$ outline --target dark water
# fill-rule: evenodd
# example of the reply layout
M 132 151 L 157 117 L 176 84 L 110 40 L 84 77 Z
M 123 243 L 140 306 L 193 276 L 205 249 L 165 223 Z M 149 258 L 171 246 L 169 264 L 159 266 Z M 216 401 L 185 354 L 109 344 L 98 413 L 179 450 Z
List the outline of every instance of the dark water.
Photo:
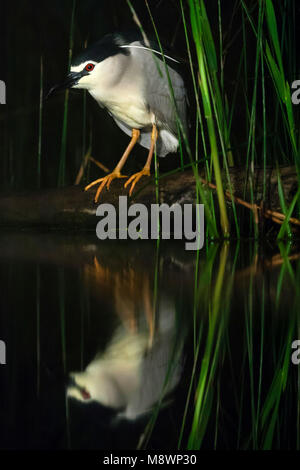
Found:
M 0 365 L 1 394 L 0 409 L 0 448 L 29 449 L 132 449 L 137 447 L 155 449 L 194 448 L 296 448 L 299 444 L 299 367 L 291 362 L 291 342 L 299 337 L 299 299 L 300 259 L 294 246 L 263 247 L 250 242 L 239 244 L 208 244 L 198 255 L 184 250 L 184 245 L 175 243 L 119 242 L 97 242 L 94 235 L 37 234 L 21 233 L 3 233 L 0 237 L 0 270 L 1 282 L 0 315 L 0 339 L 6 343 L 6 365 Z

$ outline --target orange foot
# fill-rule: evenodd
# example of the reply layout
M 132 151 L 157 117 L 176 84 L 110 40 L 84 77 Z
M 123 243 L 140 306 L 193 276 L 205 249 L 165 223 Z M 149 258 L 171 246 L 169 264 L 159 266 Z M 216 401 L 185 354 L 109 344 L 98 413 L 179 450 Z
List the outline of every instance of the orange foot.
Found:
M 95 196 L 94 201 L 97 202 L 100 194 L 104 187 L 106 186 L 107 190 L 109 190 L 111 182 L 115 179 L 118 178 L 125 178 L 128 176 L 122 175 L 120 172 L 114 171 L 113 172 L 106 176 L 96 180 L 92 182 L 84 188 L 85 191 L 89 190 L 92 187 L 97 184 L 101 183 L 98 188 Z
M 129 178 L 124 185 L 124 188 L 128 188 L 127 187 L 131 182 L 131 187 L 129 192 L 129 196 L 131 196 L 134 188 L 137 182 L 144 176 L 150 176 L 150 169 L 144 167 L 141 171 L 136 173 Z

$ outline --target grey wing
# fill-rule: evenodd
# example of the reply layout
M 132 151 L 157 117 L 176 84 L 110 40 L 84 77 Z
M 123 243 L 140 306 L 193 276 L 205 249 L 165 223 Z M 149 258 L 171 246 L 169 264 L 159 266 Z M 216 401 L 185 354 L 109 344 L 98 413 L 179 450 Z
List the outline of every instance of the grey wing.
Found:
M 131 48 L 131 56 L 136 59 L 141 69 L 141 76 L 145 77 L 144 84 L 145 101 L 147 106 L 155 116 L 158 125 L 160 129 L 164 129 L 177 138 L 178 134 L 177 116 L 183 127 L 185 133 L 187 136 L 187 95 L 183 79 L 178 72 L 168 65 L 168 72 L 172 85 L 176 106 L 175 106 L 170 87 L 165 64 L 158 56 L 153 54 L 149 49 Z M 162 132 L 158 139 L 156 145 L 157 154 L 163 157 L 170 152 L 176 151 L 177 144 L 174 148 L 174 142 L 170 142 L 168 135 L 163 138 Z M 139 144 L 146 148 L 150 149 L 151 139 L 151 127 L 142 129 Z M 123 122 L 114 116 L 112 116 L 116 123 L 127 135 L 131 136 L 132 129 Z
M 146 72 L 146 96 L 147 104 L 158 120 L 167 129 L 177 137 L 178 131 L 176 115 L 180 121 L 186 134 L 187 132 L 187 95 L 183 79 L 178 72 L 168 65 L 167 66 L 169 77 L 172 85 L 171 89 L 167 74 L 166 67 L 163 61 L 156 56 L 154 57 L 150 51 L 143 51 L 144 59 L 143 63 L 144 73 Z M 172 88 L 174 95 L 174 100 L 172 96 Z

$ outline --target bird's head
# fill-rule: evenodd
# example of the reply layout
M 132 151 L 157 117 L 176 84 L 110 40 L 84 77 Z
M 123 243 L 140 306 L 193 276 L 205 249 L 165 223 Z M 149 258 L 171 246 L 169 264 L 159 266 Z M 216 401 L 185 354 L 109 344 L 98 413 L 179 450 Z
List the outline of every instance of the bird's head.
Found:
M 123 46 L 125 42 L 122 36 L 117 34 L 111 34 L 106 36 L 102 39 L 84 50 L 72 60 L 70 70 L 65 80 L 51 88 L 47 96 L 48 97 L 52 95 L 57 91 L 69 88 L 77 88 L 86 89 L 90 91 L 97 87 L 106 87 L 112 84 L 119 79 L 124 69 L 126 58 L 129 54 L 129 50 Z

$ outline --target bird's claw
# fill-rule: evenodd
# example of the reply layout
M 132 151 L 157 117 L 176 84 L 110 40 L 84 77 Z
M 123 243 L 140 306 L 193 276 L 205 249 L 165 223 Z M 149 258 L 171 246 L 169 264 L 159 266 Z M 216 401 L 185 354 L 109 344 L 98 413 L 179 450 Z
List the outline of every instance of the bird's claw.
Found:
M 144 176 L 150 176 L 150 170 L 147 168 L 145 168 L 139 172 L 136 173 L 129 178 L 124 185 L 124 188 L 127 188 L 128 185 L 131 184 L 131 187 L 129 192 L 129 196 L 131 196 L 135 186 L 138 181 Z
M 125 178 L 128 176 L 122 174 L 118 172 L 113 172 L 108 175 L 104 177 L 98 179 L 94 181 L 88 185 L 84 188 L 85 191 L 89 190 L 92 187 L 97 184 L 99 184 L 94 200 L 95 204 L 98 201 L 100 194 L 105 186 L 106 186 L 107 190 L 109 190 L 111 182 L 115 179 L 118 178 Z

